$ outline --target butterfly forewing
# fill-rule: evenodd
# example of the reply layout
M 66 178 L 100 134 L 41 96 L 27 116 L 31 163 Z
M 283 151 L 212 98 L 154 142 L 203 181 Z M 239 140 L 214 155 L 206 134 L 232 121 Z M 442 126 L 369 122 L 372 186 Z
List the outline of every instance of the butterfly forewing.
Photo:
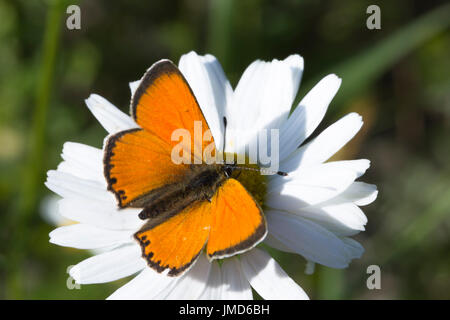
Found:
M 202 153 L 194 154 L 194 150 L 203 150 L 213 141 L 212 135 L 208 141 L 203 140 L 206 131 L 209 131 L 209 127 L 194 95 L 190 87 L 182 74 L 176 66 L 168 60 L 164 60 L 151 67 L 141 81 L 141 83 L 134 95 L 131 104 L 131 112 L 133 118 L 139 126 L 169 142 L 174 146 L 179 141 L 172 141 L 172 135 L 179 129 L 187 130 L 191 136 L 191 147 L 192 155 L 198 158 L 202 159 Z
M 182 147 L 189 152 L 190 163 L 194 163 L 194 157 L 201 158 L 201 154 L 194 154 L 194 150 L 202 150 L 214 142 L 212 138 L 208 141 L 203 142 L 203 136 L 209 128 L 194 95 L 182 74 L 174 64 L 167 60 L 162 60 L 151 67 L 144 76 L 132 99 L 131 106 L 131 112 L 134 119 L 141 128 L 123 131 L 109 137 L 105 146 L 104 168 L 109 190 L 115 193 L 120 207 L 133 206 L 141 206 L 149 193 L 168 184 L 172 184 L 182 180 L 189 166 L 181 164 L 175 164 L 172 158 L 172 151 L 175 145 L 183 142 L 191 145 Z M 187 130 L 191 136 L 189 140 L 173 141 L 172 133 L 178 129 Z M 195 135 L 194 129 L 196 124 L 200 134 Z M 194 149 L 194 144 L 198 145 Z

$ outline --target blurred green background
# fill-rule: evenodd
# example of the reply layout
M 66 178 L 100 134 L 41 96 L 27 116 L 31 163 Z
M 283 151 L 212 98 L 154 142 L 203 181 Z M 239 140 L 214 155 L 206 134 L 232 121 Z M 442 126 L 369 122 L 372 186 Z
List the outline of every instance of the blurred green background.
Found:
M 276 258 L 287 272 L 315 299 L 450 299 L 450 36 L 449 32 L 450 6 L 445 1 L 279 0 L 232 0 L 118 1 L 96 0 L 86 1 L 0 0 L 0 299 L 51 299 L 104 298 L 129 279 L 98 285 L 83 285 L 80 290 L 68 290 L 66 268 L 89 256 L 88 252 L 48 244 L 48 234 L 54 227 L 42 217 L 42 208 L 51 193 L 44 185 L 46 170 L 57 168 L 64 141 L 74 141 L 101 147 L 105 132 L 83 104 L 90 93 L 98 93 L 127 112 L 130 98 L 128 82 L 137 80 L 150 65 L 163 57 L 177 61 L 182 54 L 192 50 L 217 56 L 234 86 L 247 65 L 256 59 L 284 58 L 291 53 L 300 53 L 305 58 L 305 70 L 298 98 L 302 97 L 319 79 L 329 73 L 335 73 L 343 78 L 343 84 L 319 130 L 351 110 L 362 114 L 365 122 L 363 129 L 335 158 L 369 158 L 373 163 L 362 180 L 379 186 L 377 202 L 363 208 L 369 220 L 366 231 L 355 238 L 367 249 L 362 258 L 354 261 L 348 269 L 338 270 L 317 266 L 314 275 L 304 275 L 305 261 L 301 257 L 275 252 Z M 381 290 L 368 290 L 366 267 L 373 264 L 381 266 Z M 81 30 L 68 30 L 66 7 L 77 3 L 81 9 Z M 368 30 L 366 9 L 372 3 L 381 7 L 381 30 Z

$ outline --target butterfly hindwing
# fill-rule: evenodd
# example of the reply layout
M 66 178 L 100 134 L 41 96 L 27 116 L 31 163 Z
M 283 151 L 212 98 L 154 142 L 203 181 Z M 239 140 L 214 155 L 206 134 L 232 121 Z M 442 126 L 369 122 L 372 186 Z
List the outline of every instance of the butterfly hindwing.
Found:
M 265 219 L 261 209 L 257 203 L 240 182 L 229 177 L 217 191 L 211 202 L 211 221 L 210 232 L 206 249 L 207 255 L 209 259 L 222 258 L 246 251 L 256 245 L 263 240 L 267 232 Z
M 166 269 L 170 270 L 168 274 L 173 276 L 181 274 L 195 261 L 206 243 L 206 252 L 209 259 L 223 258 L 239 253 L 244 252 L 253 247 L 263 240 L 267 232 L 265 219 L 259 206 L 242 185 L 236 179 L 227 179 L 217 191 L 211 201 L 197 201 L 177 214 L 167 218 L 157 219 L 150 219 L 134 237 L 141 243 L 142 253 L 150 266 L 160 272 Z
M 211 214 L 211 207 L 209 202 L 205 201 L 197 201 L 183 210 L 179 213 L 163 221 L 158 221 L 158 219 L 151 219 L 134 235 L 141 245 L 143 257 L 147 260 L 148 264 L 159 272 L 169 268 L 169 275 L 176 276 L 187 270 L 198 257 L 208 238 Z

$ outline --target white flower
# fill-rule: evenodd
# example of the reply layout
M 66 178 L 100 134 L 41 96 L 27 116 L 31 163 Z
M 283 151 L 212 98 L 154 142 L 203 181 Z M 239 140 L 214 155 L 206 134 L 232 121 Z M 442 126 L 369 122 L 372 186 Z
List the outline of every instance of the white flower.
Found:
M 326 76 L 304 97 L 289 117 L 289 112 L 298 89 L 303 70 L 303 58 L 293 55 L 282 61 L 274 60 L 270 62 L 255 61 L 246 69 L 234 92 L 218 62 L 212 55 L 200 56 L 192 52 L 181 57 L 179 67 L 189 83 L 203 111 L 219 150 L 222 146 L 224 126 L 221 120 L 225 115 L 228 121 L 226 152 L 242 153 L 245 145 L 263 129 L 280 129 L 280 170 L 290 173 L 287 177 L 275 175 L 268 177 L 264 208 L 268 229 L 266 244 L 280 250 L 299 254 L 307 259 L 310 272 L 315 262 L 332 268 L 346 268 L 352 259 L 361 257 L 363 247 L 349 237 L 363 230 L 367 220 L 359 206 L 370 204 L 377 196 L 376 186 L 356 181 L 369 167 L 369 160 L 361 160 L 325 162 L 354 136 L 362 126 L 361 117 L 352 112 L 329 127 L 308 143 L 299 147 L 320 123 L 341 82 L 335 75 Z M 170 277 L 159 273 L 148 267 L 141 255 L 141 248 L 132 236 L 144 223 L 138 217 L 139 209 L 118 209 L 114 195 L 107 191 L 103 173 L 102 150 L 77 143 L 68 142 L 63 145 L 62 161 L 56 171 L 49 171 L 46 186 L 63 198 L 59 202 L 59 211 L 62 216 L 80 223 L 58 228 L 50 233 L 50 243 L 82 249 L 103 249 L 103 252 L 81 262 L 71 269 L 71 275 L 80 284 L 100 283 L 112 281 L 137 273 L 138 275 L 111 295 L 110 299 L 252 299 L 252 286 L 264 299 L 308 299 L 307 295 L 263 249 L 255 248 L 241 255 L 210 263 L 203 254 L 189 271 L 179 277 Z M 100 96 L 93 94 L 86 101 L 88 107 L 109 134 L 138 126 L 131 118 Z M 130 83 L 132 94 L 140 82 Z

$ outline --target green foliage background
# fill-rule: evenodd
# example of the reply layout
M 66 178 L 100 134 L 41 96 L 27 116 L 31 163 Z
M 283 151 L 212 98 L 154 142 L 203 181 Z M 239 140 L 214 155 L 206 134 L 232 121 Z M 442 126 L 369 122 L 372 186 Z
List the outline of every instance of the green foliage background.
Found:
M 182 54 L 192 50 L 217 56 L 234 86 L 247 65 L 256 59 L 283 58 L 292 53 L 299 53 L 305 58 L 305 70 L 298 99 L 320 78 L 331 72 L 343 77 L 343 84 L 319 130 L 351 110 L 362 114 L 365 122 L 363 129 L 335 158 L 367 158 L 373 161 L 363 180 L 378 185 L 379 195 L 376 202 L 363 208 L 369 219 L 366 232 L 355 237 L 366 247 L 366 253 L 343 271 L 318 266 L 314 275 L 304 275 L 305 260 L 298 256 L 273 252 L 282 267 L 315 299 L 450 299 L 450 63 L 449 4 L 444 1 L 278 0 L 212 0 L 134 1 L 0 0 L 0 299 L 53 299 L 104 298 L 129 279 L 98 285 L 83 285 L 81 290 L 68 290 L 66 268 L 89 256 L 88 252 L 48 244 L 48 233 L 55 227 L 43 218 L 42 209 L 51 193 L 44 185 L 46 171 L 57 167 L 64 141 L 75 141 L 100 147 L 105 133 L 83 103 L 90 93 L 99 93 L 126 112 L 129 104 L 128 82 L 138 79 L 151 64 L 164 57 L 177 61 Z M 368 290 L 366 268 L 372 264 L 380 265 L 382 273 L 382 290 Z M 366 9 L 372 3 L 381 7 L 382 30 L 368 30 Z M 66 9 L 71 3 L 81 6 L 81 30 L 68 30 Z

